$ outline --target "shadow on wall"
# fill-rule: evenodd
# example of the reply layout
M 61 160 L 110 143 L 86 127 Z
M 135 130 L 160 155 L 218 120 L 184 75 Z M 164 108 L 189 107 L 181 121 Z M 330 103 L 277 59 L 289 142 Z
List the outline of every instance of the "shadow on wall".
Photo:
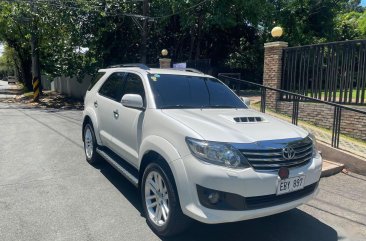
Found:
M 65 95 L 71 97 L 78 99 L 84 99 L 85 94 L 90 84 L 92 77 L 90 76 L 86 76 L 79 82 L 76 77 L 70 78 L 72 77 L 67 77 L 61 76 L 63 77 L 56 77 L 51 84 L 51 90 Z

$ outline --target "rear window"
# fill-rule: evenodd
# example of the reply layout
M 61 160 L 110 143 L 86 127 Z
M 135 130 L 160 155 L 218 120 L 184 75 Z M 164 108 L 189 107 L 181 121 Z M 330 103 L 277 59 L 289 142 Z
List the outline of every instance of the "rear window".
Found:
M 93 78 L 91 81 L 91 83 L 89 87 L 88 86 L 88 90 L 91 90 L 98 81 L 104 76 L 105 72 L 98 72 Z

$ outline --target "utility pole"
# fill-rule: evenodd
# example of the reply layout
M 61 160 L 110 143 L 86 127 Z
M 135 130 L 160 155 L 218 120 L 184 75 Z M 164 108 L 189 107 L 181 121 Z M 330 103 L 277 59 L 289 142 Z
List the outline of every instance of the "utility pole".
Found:
M 147 46 L 148 28 L 148 19 L 147 17 L 149 13 L 149 0 L 143 0 L 143 16 L 145 16 L 145 19 L 144 17 L 143 22 L 141 34 L 142 39 L 141 40 L 141 62 L 145 64 L 146 64 L 147 60 Z
M 33 15 L 32 19 L 31 38 L 31 49 L 32 59 L 31 57 L 32 63 L 32 82 L 34 95 L 33 99 L 34 101 L 38 101 L 40 96 L 42 92 L 41 83 L 40 67 L 39 60 L 39 52 L 38 41 L 37 30 L 36 21 L 34 15 L 36 15 L 37 9 L 34 0 L 30 0 L 32 13 Z

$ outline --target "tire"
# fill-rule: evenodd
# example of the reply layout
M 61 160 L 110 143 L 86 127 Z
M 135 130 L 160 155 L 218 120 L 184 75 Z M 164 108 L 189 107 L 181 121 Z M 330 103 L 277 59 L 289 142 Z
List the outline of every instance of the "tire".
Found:
M 142 184 L 140 190 L 144 215 L 149 226 L 159 237 L 170 237 L 179 234 L 189 227 L 190 219 L 182 213 L 176 188 L 173 175 L 171 173 L 169 167 L 163 164 L 154 163 L 148 165 L 145 170 L 142 179 Z M 161 185 L 159 185 L 159 177 L 162 179 Z M 155 185 L 151 185 L 150 183 L 155 183 Z M 154 194 L 156 190 L 158 194 Z M 160 215 L 159 213 L 158 209 L 160 210 Z
M 84 128 L 83 135 L 84 133 L 84 150 L 87 162 L 92 165 L 94 165 L 100 162 L 101 157 L 99 155 L 96 151 L 97 145 L 96 139 L 94 131 L 92 124 L 88 123 L 87 123 Z

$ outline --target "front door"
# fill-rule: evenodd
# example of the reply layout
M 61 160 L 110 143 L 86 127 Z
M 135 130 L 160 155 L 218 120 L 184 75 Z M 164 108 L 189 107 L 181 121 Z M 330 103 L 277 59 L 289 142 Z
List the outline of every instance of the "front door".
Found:
M 141 143 L 142 128 L 143 124 L 144 116 L 145 112 L 141 110 L 126 107 L 120 104 L 116 110 L 118 111 L 119 117 L 114 124 L 113 140 L 119 148 L 117 153 L 130 162 L 132 165 L 137 166 L 138 160 L 139 147 Z M 146 101 L 144 88 L 142 79 L 139 75 L 132 73 L 126 73 L 124 87 L 122 96 L 126 94 L 136 94 L 141 95 L 146 107 Z

